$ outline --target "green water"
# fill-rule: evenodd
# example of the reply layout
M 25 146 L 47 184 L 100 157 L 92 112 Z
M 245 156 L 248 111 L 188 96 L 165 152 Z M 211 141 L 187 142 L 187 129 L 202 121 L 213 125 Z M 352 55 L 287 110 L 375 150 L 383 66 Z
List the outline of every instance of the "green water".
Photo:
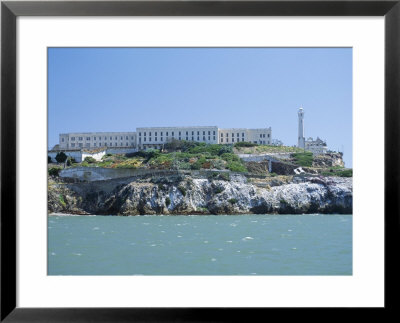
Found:
M 48 216 L 48 275 L 55 275 L 352 275 L 352 215 L 327 215 L 315 214 L 313 215 L 270 215 L 206 216 L 140 216 L 132 217 L 110 216 Z

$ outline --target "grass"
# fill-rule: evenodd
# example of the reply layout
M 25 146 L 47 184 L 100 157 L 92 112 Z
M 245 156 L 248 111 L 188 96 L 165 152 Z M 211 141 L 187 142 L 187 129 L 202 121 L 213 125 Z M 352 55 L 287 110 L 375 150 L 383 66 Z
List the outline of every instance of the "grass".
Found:
M 312 166 L 313 158 L 313 154 L 310 152 L 303 152 L 301 153 L 295 153 L 291 156 L 294 158 L 297 165 L 305 167 L 310 167 Z
M 331 168 L 329 172 L 323 172 L 322 175 L 326 176 L 330 176 L 347 177 L 352 177 L 353 175 L 353 170 L 351 169 L 346 169 L 338 170 L 334 168 Z

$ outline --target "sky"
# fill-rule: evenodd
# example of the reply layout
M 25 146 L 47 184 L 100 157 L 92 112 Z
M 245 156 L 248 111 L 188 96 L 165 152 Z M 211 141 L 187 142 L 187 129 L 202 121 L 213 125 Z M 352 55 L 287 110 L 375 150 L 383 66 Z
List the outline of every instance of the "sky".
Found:
M 343 151 L 346 167 L 352 167 L 352 48 L 48 48 L 48 143 L 49 149 L 58 143 L 59 133 L 79 132 L 136 131 L 136 127 L 169 126 L 217 126 L 221 128 L 272 128 L 272 138 L 281 140 L 287 146 L 297 145 L 298 121 L 297 111 L 301 105 L 305 112 L 305 137 L 319 137 L 327 142 L 328 150 Z

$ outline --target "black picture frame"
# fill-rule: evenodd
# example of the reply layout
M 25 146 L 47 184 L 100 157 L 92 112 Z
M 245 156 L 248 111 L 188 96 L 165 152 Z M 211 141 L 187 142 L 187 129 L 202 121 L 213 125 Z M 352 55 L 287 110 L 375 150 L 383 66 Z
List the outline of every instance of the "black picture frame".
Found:
M 372 1 L 366 0 L 346 1 L 324 0 L 304 1 L 298 0 L 220 1 L 192 1 L 16 1 L 2 1 L 1 6 L 1 287 L 1 322 L 84 322 L 88 321 L 105 322 L 168 322 L 197 321 L 230 322 L 239 321 L 242 313 L 248 318 L 244 321 L 258 321 L 257 317 L 261 314 L 266 319 L 263 309 L 225 308 L 60 308 L 16 308 L 17 291 L 16 286 L 16 159 L 16 35 L 16 20 L 18 16 L 384 16 L 385 20 L 385 191 L 385 308 L 367 312 L 368 317 L 382 319 L 383 312 L 396 311 L 396 292 L 399 283 L 396 261 L 398 254 L 400 224 L 399 217 L 399 175 L 400 155 L 399 138 L 400 104 L 400 0 L 386 0 Z M 329 316 L 334 315 L 331 309 Z

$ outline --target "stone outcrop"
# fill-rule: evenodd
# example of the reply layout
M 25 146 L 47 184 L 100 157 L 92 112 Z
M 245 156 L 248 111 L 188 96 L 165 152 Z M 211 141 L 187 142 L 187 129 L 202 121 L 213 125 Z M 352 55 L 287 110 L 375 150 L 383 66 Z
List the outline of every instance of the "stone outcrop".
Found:
M 217 178 L 198 178 L 187 175 L 158 178 L 109 180 L 84 183 L 63 183 L 50 181 L 48 195 L 48 213 L 102 214 L 107 215 L 178 214 L 235 214 L 268 213 L 287 214 L 310 213 L 339 213 L 348 214 L 352 213 L 352 178 L 326 177 L 302 177 L 270 178 L 255 180 L 249 180 L 244 175 L 232 174 L 229 179 Z

